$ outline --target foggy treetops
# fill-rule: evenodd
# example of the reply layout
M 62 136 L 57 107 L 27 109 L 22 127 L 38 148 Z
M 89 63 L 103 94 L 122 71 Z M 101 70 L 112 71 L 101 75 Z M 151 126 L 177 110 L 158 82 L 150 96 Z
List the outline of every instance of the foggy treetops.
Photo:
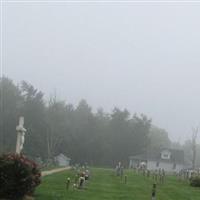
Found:
M 81 100 L 77 106 L 62 101 L 53 96 L 46 103 L 43 93 L 27 82 L 23 81 L 18 85 L 14 84 L 12 80 L 4 77 L 0 82 L 1 93 L 0 100 L 1 104 L 0 127 L 0 152 L 7 152 L 14 151 L 16 142 L 16 133 L 15 128 L 21 115 L 25 117 L 25 127 L 27 131 L 24 149 L 26 154 L 33 158 L 40 157 L 44 160 L 52 158 L 59 153 L 63 153 L 70 157 L 74 163 L 87 162 L 94 165 L 112 165 L 119 161 L 127 163 L 129 156 L 144 153 L 150 149 L 157 149 L 171 146 L 171 142 L 166 131 L 157 127 L 152 124 L 152 120 L 144 114 L 132 114 L 126 109 L 122 110 L 116 107 L 110 113 L 106 113 L 102 108 L 96 112 L 92 112 L 92 108 L 85 100 Z

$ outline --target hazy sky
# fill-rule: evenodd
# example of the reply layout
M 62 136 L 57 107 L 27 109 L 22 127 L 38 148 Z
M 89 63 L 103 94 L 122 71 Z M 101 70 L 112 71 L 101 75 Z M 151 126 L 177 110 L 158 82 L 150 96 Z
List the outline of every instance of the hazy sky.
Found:
M 66 5 L 55 3 L 51 5 L 32 4 L 8 3 L 4 8 L 3 19 L 6 23 L 3 26 L 3 38 L 4 60 L 3 73 L 17 82 L 26 80 L 47 94 L 47 98 L 56 89 L 58 97 L 74 104 L 84 97 L 93 108 L 103 107 L 107 111 L 111 111 L 114 106 L 127 109 L 133 113 L 144 113 L 153 119 L 153 123 L 167 130 L 171 139 L 183 141 L 191 135 L 191 127 L 200 124 L 200 6 L 185 6 L 169 5 L 157 6 L 151 5 L 147 6 L 102 4 L 98 5 Z

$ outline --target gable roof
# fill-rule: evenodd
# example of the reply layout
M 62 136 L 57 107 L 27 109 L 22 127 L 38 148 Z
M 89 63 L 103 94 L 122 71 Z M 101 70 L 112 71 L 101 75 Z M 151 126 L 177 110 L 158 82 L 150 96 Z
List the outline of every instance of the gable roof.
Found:
M 63 154 L 61 153 L 54 158 L 58 159 L 61 158 L 65 160 L 72 160 Z
M 160 149 L 160 151 L 156 150 L 152 150 L 147 152 L 146 154 L 142 154 L 133 156 L 130 156 L 130 159 L 133 160 L 142 160 L 145 161 L 143 160 L 161 162 L 159 161 L 171 163 L 183 164 L 184 162 L 184 151 L 182 150 L 177 149 L 173 149 L 163 148 L 165 149 Z M 164 150 L 168 150 L 171 154 L 171 156 L 169 160 L 162 159 L 161 156 L 161 152 Z

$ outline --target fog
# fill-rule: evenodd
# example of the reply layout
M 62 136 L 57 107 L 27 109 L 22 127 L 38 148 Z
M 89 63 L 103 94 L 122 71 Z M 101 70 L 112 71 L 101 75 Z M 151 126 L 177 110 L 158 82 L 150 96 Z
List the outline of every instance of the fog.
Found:
M 200 58 L 199 54 L 200 42 L 200 28 L 199 24 L 200 18 L 199 6 L 167 5 L 125 5 L 100 4 L 96 5 L 62 4 L 56 3 L 51 5 L 38 3 L 34 4 L 8 3 L 3 8 L 3 74 L 17 82 L 25 80 L 44 92 L 47 98 L 56 91 L 58 97 L 76 105 L 83 97 L 95 109 L 103 107 L 105 111 L 111 111 L 116 105 L 120 108 L 126 108 L 132 113 L 143 113 L 152 118 L 154 124 L 167 130 L 171 139 L 182 142 L 191 136 L 191 126 L 197 126 L 200 122 L 200 78 Z

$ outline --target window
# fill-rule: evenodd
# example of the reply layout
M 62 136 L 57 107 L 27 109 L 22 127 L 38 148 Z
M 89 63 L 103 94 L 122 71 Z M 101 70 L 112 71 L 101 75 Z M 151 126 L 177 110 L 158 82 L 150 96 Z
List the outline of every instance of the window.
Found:
M 159 162 L 156 162 L 156 167 L 159 167 Z
M 163 157 L 168 158 L 169 156 L 169 154 L 163 154 Z
M 161 154 L 161 158 L 164 159 L 170 159 L 171 155 L 171 153 L 167 150 L 163 151 Z

